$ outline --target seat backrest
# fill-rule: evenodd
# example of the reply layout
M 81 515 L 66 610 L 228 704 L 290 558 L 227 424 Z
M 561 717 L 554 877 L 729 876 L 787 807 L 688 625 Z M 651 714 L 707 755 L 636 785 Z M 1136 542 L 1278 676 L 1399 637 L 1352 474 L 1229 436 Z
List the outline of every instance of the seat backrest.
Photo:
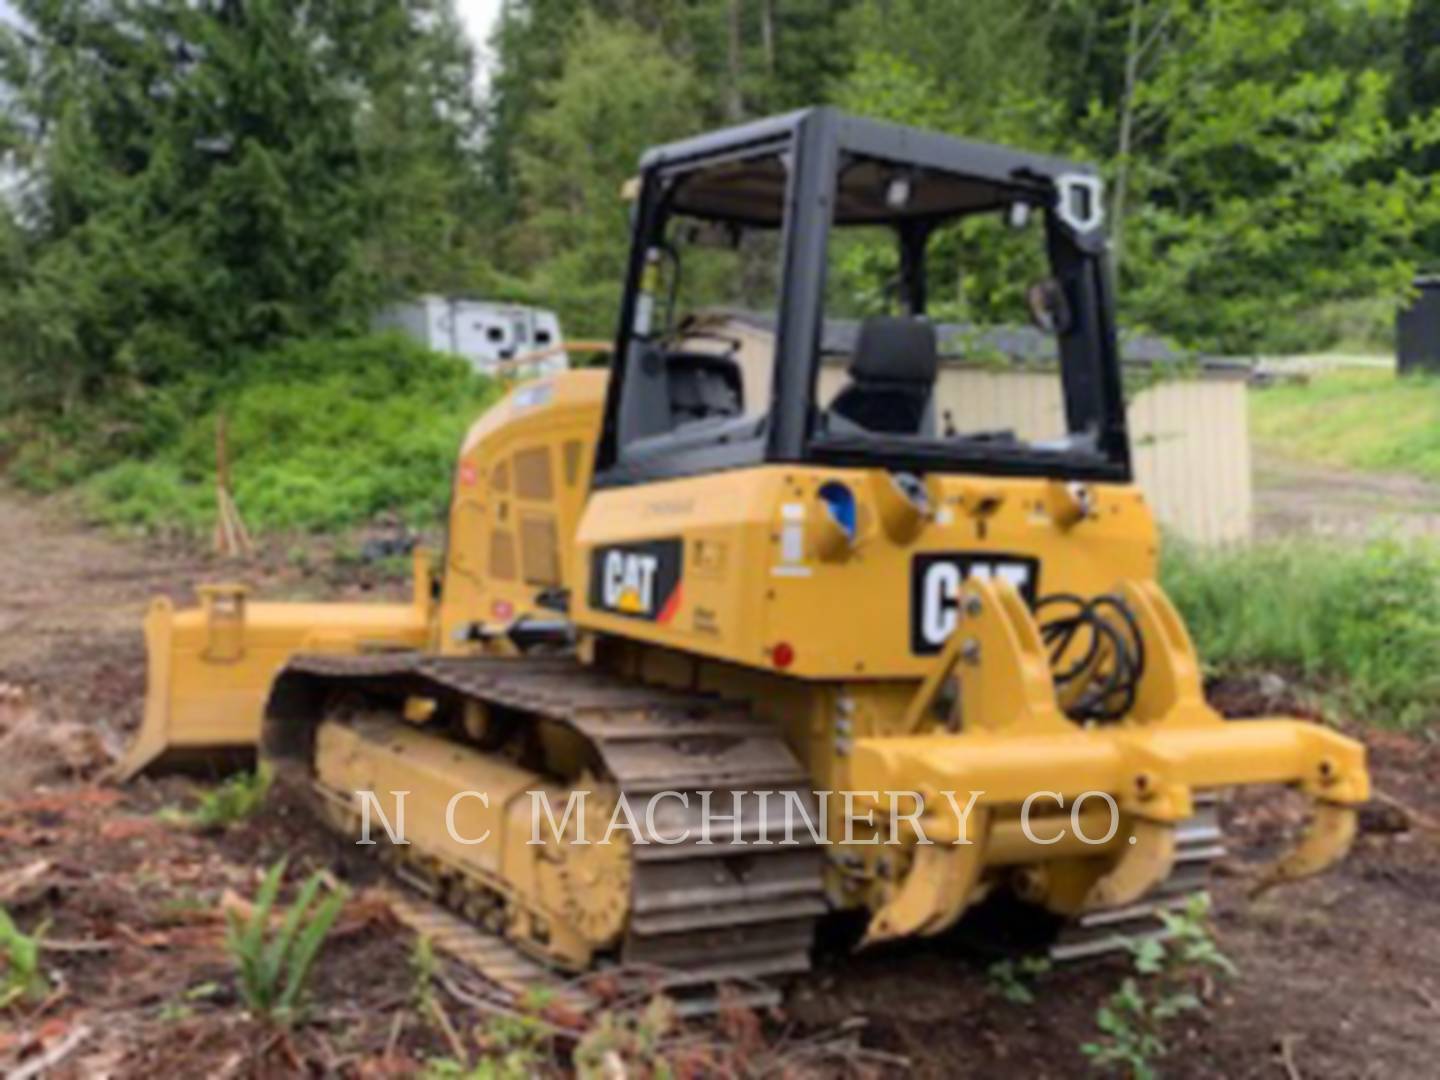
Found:
M 934 326 L 924 319 L 874 315 L 862 322 L 849 370 L 851 381 L 834 398 L 827 413 L 867 431 L 890 434 L 930 434 L 933 427 L 932 395 L 938 367 L 938 350 Z
M 668 355 L 666 360 L 672 428 L 695 421 L 740 416 L 744 410 L 743 376 L 739 365 L 733 357 L 727 355 L 689 352 L 675 352 Z

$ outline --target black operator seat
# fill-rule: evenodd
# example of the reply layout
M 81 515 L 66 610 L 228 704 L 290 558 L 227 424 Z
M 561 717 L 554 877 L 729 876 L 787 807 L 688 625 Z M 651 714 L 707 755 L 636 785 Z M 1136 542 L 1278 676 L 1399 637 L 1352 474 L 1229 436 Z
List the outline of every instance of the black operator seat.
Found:
M 856 430 L 886 434 L 933 436 L 935 427 L 932 400 L 938 367 L 938 351 L 935 327 L 927 320 L 915 317 L 869 316 L 861 325 L 849 370 L 850 382 L 837 393 L 826 412 L 826 429 L 834 435 Z

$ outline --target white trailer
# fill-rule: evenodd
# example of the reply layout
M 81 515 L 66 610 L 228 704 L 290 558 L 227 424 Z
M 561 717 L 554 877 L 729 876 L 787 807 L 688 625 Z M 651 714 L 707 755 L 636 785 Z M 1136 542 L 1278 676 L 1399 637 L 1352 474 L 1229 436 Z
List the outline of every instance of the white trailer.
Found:
M 433 350 L 450 353 L 466 358 L 479 373 L 492 374 L 499 364 L 533 353 L 547 353 L 533 368 L 535 374 L 563 369 L 566 365 L 559 322 L 554 312 L 527 306 L 437 295 L 424 295 L 414 300 L 395 304 L 382 309 L 371 322 L 375 329 L 398 329 Z

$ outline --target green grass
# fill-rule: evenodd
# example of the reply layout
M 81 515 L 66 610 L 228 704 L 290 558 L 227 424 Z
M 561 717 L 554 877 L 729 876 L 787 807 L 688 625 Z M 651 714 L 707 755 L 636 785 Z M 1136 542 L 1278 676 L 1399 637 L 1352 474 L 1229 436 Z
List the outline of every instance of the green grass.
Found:
M 146 533 L 204 534 L 214 520 L 215 428 L 219 414 L 225 416 L 234 497 L 252 532 L 324 531 L 360 523 L 388 511 L 420 525 L 433 522 L 446 505 L 455 455 L 466 427 L 500 394 L 497 384 L 475 375 L 463 360 L 427 351 L 397 334 L 294 342 L 269 351 L 238 358 L 230 375 L 220 384 L 170 386 L 79 415 L 41 421 L 13 418 L 0 433 L 0 459 L 8 458 L 7 475 L 22 486 L 42 492 L 74 487 L 86 514 L 98 522 Z
M 1323 691 L 1342 710 L 1359 721 L 1412 729 L 1440 722 L 1440 550 L 1432 545 L 1381 540 L 1363 546 L 1293 541 L 1203 553 L 1172 542 L 1167 551 L 1162 572 L 1163 583 L 1182 614 L 1209 669 L 1222 673 L 1267 670 L 1285 673 Z
M 1288 457 L 1357 469 L 1402 472 L 1440 481 L 1440 378 L 1418 376 L 1400 378 L 1386 370 L 1349 370 L 1319 375 L 1305 385 L 1288 383 L 1251 393 L 1251 431 L 1257 442 Z

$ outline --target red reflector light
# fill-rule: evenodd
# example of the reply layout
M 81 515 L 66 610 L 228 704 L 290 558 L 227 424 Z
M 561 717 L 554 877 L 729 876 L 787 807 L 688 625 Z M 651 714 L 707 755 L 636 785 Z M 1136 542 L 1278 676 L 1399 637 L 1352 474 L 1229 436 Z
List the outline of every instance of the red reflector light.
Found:
M 772 661 L 775 667 L 782 669 L 790 667 L 794 661 L 795 655 L 793 647 L 784 641 L 775 645 L 772 650 Z

